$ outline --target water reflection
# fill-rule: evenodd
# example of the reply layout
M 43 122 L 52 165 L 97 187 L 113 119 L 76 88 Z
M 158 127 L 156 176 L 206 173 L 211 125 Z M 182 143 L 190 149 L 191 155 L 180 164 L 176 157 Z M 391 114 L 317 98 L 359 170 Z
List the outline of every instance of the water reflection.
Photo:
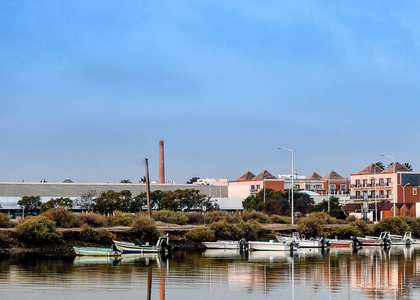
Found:
M 141 255 L 124 255 L 120 258 L 94 257 L 58 257 L 35 255 L 0 256 L 0 286 L 2 295 L 13 298 L 19 290 L 20 299 L 27 295 L 31 299 L 49 299 L 58 295 L 63 299 L 97 299 L 115 299 L 115 295 L 129 299 L 182 299 L 195 296 L 201 299 L 228 298 L 236 299 L 277 298 L 282 297 L 297 299 L 309 296 L 313 299 L 352 299 L 356 298 L 367 299 L 415 299 L 420 297 L 420 247 L 393 246 L 387 249 L 376 247 L 365 247 L 356 251 L 349 248 L 315 249 L 301 249 L 295 253 L 259 251 L 243 254 L 236 250 L 208 250 L 204 252 L 177 252 L 170 257 L 153 254 Z

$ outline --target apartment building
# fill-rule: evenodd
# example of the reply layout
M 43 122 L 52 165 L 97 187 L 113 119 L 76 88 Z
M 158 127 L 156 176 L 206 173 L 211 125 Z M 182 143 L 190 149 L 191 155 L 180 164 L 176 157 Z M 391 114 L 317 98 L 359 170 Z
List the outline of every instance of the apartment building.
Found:
M 375 164 L 371 164 L 357 174 L 351 174 L 350 185 L 350 198 L 353 204 L 345 208 L 347 212 L 361 212 L 361 206 L 365 199 L 366 203 L 367 201 L 369 213 L 375 215 L 374 220 L 378 220 L 384 217 L 396 215 L 403 215 L 416 216 L 416 203 L 420 202 L 420 194 L 418 191 L 420 183 L 420 173 L 413 172 L 409 169 L 401 164 L 397 162 L 384 170 Z

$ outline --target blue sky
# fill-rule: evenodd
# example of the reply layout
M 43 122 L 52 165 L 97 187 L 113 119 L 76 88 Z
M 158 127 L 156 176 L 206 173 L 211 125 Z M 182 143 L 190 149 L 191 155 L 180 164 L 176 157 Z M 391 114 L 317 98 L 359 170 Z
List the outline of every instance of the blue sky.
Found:
M 316 170 L 322 176 L 334 169 L 345 177 L 358 172 L 372 162 L 383 161 L 386 165 L 393 160 L 379 155 L 384 153 L 395 157 L 398 162 L 410 162 L 416 171 L 420 170 L 418 127 L 420 110 L 419 59 L 420 34 L 419 5 L 408 1 L 222 1 L 102 1 L 0 1 L 0 181 L 61 181 L 68 177 L 77 182 L 117 182 L 126 178 L 136 183 L 144 174 L 144 158 L 149 158 L 151 179 L 158 179 L 158 140 L 165 140 L 166 177 L 182 184 L 194 176 L 236 179 L 248 170 L 256 174 L 266 169 L 274 174 L 290 172 L 290 153 L 276 149 L 281 146 L 294 150 L 294 164 L 299 175 L 308 175 Z

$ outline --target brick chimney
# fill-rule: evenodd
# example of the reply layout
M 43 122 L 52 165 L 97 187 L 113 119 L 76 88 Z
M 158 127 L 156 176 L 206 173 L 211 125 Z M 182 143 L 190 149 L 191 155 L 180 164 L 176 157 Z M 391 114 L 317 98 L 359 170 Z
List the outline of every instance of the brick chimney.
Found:
M 162 140 L 160 140 L 159 145 L 159 184 L 164 184 L 165 182 L 165 176 L 164 159 L 164 141 Z

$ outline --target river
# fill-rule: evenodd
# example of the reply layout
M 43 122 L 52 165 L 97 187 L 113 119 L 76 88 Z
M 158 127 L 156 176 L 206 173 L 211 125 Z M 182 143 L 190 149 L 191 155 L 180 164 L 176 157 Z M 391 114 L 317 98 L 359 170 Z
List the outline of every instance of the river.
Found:
M 393 246 L 388 250 L 378 247 L 366 247 L 355 252 L 348 248 L 335 248 L 328 250 L 299 250 L 291 256 L 289 252 L 271 252 L 259 251 L 241 254 L 235 250 L 216 250 L 181 252 L 174 252 L 169 258 L 156 255 L 124 255 L 120 258 L 82 257 L 61 257 L 36 254 L 4 255 L 0 257 L 0 294 L 3 299 L 57 299 L 100 300 L 151 299 L 191 300 L 196 299 L 311 299 L 420 299 L 420 247 Z

